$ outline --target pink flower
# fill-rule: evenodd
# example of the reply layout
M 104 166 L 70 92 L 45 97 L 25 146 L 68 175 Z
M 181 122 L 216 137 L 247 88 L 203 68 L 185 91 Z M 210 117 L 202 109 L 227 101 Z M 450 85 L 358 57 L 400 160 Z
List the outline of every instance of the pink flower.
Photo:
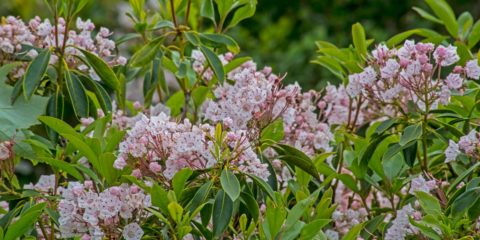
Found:
M 446 47 L 442 46 L 438 46 L 436 50 L 434 51 L 433 56 L 436 62 L 442 66 L 449 66 L 453 64 L 459 60 L 460 59 L 458 55 L 457 54 L 457 47 L 450 45 Z
M 161 172 L 162 168 L 160 164 L 159 166 L 159 164 L 155 162 L 151 162 L 149 165 L 149 168 L 152 172 L 157 173 Z
M 466 63 L 465 70 L 467 76 L 472 79 L 478 80 L 480 76 L 480 67 L 478 64 L 478 60 L 474 59 L 472 60 L 471 60 Z

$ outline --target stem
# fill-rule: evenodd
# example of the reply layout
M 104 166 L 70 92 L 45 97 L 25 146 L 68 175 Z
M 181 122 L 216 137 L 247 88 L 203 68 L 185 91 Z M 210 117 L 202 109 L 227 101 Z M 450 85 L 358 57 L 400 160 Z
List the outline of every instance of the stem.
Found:
M 185 23 L 188 27 L 188 21 L 190 12 L 191 4 L 191 0 L 188 0 L 187 6 L 186 8 Z
M 178 27 L 175 11 L 174 0 L 170 0 L 170 6 L 171 10 L 172 18 L 175 28 L 179 28 Z

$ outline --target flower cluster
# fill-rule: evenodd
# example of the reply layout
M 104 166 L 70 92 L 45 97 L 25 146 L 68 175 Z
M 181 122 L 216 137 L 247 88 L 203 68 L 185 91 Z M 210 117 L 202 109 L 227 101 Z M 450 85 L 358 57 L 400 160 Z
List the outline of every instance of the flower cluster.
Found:
M 87 50 L 106 60 L 111 65 L 125 65 L 126 59 L 120 56 L 114 56 L 115 42 L 108 38 L 113 34 L 108 29 L 103 27 L 94 36 L 95 25 L 89 20 L 84 21 L 78 17 L 76 24 L 77 31 L 68 28 L 64 19 L 59 17 L 57 25 L 51 23 L 49 19 L 42 19 L 38 17 L 33 18 L 26 24 L 22 20 L 9 15 L 0 26 L 0 63 L 5 64 L 15 59 L 16 56 L 26 56 L 30 58 L 35 58 L 38 54 L 37 49 L 63 48 L 65 51 L 65 59 L 68 65 L 73 68 L 88 73 L 98 80 L 98 76 L 81 61 L 77 57 L 82 55 L 78 48 Z M 27 62 L 18 66 L 11 76 L 11 80 L 15 81 L 23 76 L 26 70 Z M 58 61 L 58 57 L 52 53 L 50 60 L 50 64 L 54 64 Z
M 462 136 L 456 144 L 453 140 L 449 140 L 449 145 L 445 151 L 445 155 L 446 157 L 445 162 L 450 162 L 456 160 L 457 156 L 461 154 L 477 159 L 480 157 L 479 146 L 480 142 L 479 135 L 476 130 L 471 130 L 468 135 Z
M 187 167 L 193 169 L 204 169 L 212 167 L 217 163 L 224 164 L 228 163 L 233 166 L 234 170 L 253 174 L 266 179 L 269 175 L 266 164 L 262 164 L 251 147 L 244 131 L 230 131 L 226 133 L 222 143 L 226 144 L 226 150 L 231 151 L 227 159 L 216 157 L 216 143 L 212 136 L 215 134 L 215 128 L 209 124 L 197 125 L 193 125 L 187 118 L 181 123 L 170 121 L 170 117 L 161 112 L 158 116 L 147 117 L 141 114 L 141 119 L 128 131 L 126 139 L 120 144 L 119 155 L 114 163 L 114 167 L 118 169 L 122 169 L 128 165 L 133 169 L 132 174 L 138 178 L 144 176 L 172 178 L 177 171 Z
M 438 104 L 447 104 L 452 93 L 462 93 L 463 82 L 465 78 L 478 79 L 480 69 L 476 61 L 472 60 L 467 63 L 465 67 L 456 66 L 453 71 L 446 73 L 441 72 L 458 61 L 459 57 L 454 46 L 440 46 L 436 47 L 430 43 L 414 43 L 414 41 L 406 41 L 404 45 L 399 49 L 389 49 L 384 45 L 379 45 L 372 53 L 373 58 L 369 61 L 369 65 L 360 73 L 353 74 L 349 76 L 349 82 L 346 88 L 348 95 L 353 98 L 360 97 L 368 98 L 366 99 L 381 106 L 389 106 L 393 107 L 392 114 L 407 111 L 407 103 L 410 101 L 414 102 L 420 109 L 424 110 L 437 108 Z M 446 75 L 445 79 L 442 75 Z
M 32 183 L 24 185 L 23 189 L 29 189 L 44 193 L 44 194 L 48 194 L 52 195 L 57 194 L 53 191 L 55 191 L 56 180 L 55 175 L 41 175 L 37 183 L 33 184 Z
M 111 187 L 101 192 L 97 192 L 91 181 L 87 181 L 83 184 L 76 182 L 70 182 L 67 188 L 59 188 L 62 198 L 58 205 L 61 238 L 68 238 L 80 236 L 84 239 L 101 239 L 104 237 L 109 237 L 109 239 L 119 239 L 121 235 L 128 240 L 139 240 L 143 235 L 143 231 L 139 225 L 148 215 L 145 209 L 151 206 L 151 202 L 150 195 L 146 194 L 136 186 L 124 184 L 120 186 Z M 119 230 L 123 227 L 123 231 Z
M 422 215 L 420 211 L 415 210 L 409 203 L 400 209 L 396 211 L 396 218 L 392 221 L 392 225 L 388 229 L 385 235 L 385 240 L 392 240 L 405 239 L 406 236 L 418 234 L 418 229 L 410 223 L 409 218 L 412 217 L 416 220 L 420 220 Z
M 271 73 L 271 68 L 266 67 L 262 71 L 258 71 L 255 63 L 250 61 L 245 63 L 240 67 L 228 73 L 228 78 L 234 82 L 232 83 L 225 82 L 222 86 L 218 86 L 214 91 L 215 99 L 204 102 L 203 109 L 204 118 L 213 122 L 221 122 L 229 119 L 232 123 L 231 128 L 235 130 L 246 130 L 252 127 L 260 129 L 282 115 L 286 108 L 292 104 L 294 98 L 297 94 L 299 89 L 295 87 L 287 88 L 282 88 L 282 79 Z
M 333 140 L 333 135 L 330 131 L 330 126 L 320 120 L 318 113 L 315 112 L 317 108 L 317 103 L 320 95 L 314 91 L 309 91 L 302 94 L 298 94 L 292 104 L 286 108 L 282 116 L 284 127 L 284 142 L 301 150 L 309 156 L 313 156 L 318 151 L 330 152 L 332 148 L 329 143 Z M 301 87 L 294 85 L 290 85 L 285 88 L 288 89 L 290 88 L 295 89 Z

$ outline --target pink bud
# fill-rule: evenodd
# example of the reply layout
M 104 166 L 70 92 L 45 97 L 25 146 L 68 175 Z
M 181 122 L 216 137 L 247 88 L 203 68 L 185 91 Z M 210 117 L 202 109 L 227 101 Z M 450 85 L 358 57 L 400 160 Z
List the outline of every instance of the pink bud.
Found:
M 136 177 L 137 179 L 142 177 L 141 171 L 138 169 L 134 169 L 132 172 L 132 176 Z
M 86 180 L 84 183 L 85 188 L 89 189 L 93 188 L 93 182 L 89 180 Z
M 112 186 L 109 190 L 111 194 L 115 196 L 119 196 L 121 193 L 121 189 L 119 187 L 115 186 L 113 188 Z
M 455 68 L 453 70 L 454 73 L 462 73 L 463 72 L 463 68 L 460 66 L 455 66 Z
M 152 172 L 157 173 L 159 173 L 162 169 L 161 165 L 160 165 L 156 162 L 152 162 L 149 164 L 149 168 Z

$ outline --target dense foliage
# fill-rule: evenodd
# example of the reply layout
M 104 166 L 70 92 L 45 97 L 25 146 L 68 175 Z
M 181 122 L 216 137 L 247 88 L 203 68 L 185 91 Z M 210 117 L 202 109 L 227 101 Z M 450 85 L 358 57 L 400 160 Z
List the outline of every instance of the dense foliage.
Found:
M 51 17 L 26 20 L 10 16 L 1 19 L 0 31 L 0 240 L 29 239 L 310 239 L 472 239 L 480 238 L 480 180 L 479 176 L 480 136 L 478 132 L 480 67 L 479 62 L 480 23 L 468 11 L 457 16 L 444 0 L 424 0 L 429 9 L 413 8 L 421 17 L 441 27 L 435 29 L 417 28 L 396 34 L 386 41 L 376 42 L 359 22 L 351 27 L 352 43 L 345 49 L 325 41 L 317 41 L 318 54 L 312 62 L 331 72 L 338 79 L 319 91 L 304 89 L 298 84 L 287 84 L 286 75 L 276 74 L 272 68 L 258 66 L 251 58 L 241 56 L 239 44 L 226 32 L 255 14 L 256 0 L 159 1 L 155 12 L 142 0 L 130 0 L 127 14 L 135 32 L 125 34 L 114 40 L 110 30 L 78 16 L 89 0 L 46 0 Z M 44 169 L 44 174 L 30 184 L 19 178 L 26 163 Z M 130 101 L 128 95 L 137 88 L 129 83 L 141 79 L 142 101 Z M 122 56 L 122 45 L 134 49 L 134 54 Z

